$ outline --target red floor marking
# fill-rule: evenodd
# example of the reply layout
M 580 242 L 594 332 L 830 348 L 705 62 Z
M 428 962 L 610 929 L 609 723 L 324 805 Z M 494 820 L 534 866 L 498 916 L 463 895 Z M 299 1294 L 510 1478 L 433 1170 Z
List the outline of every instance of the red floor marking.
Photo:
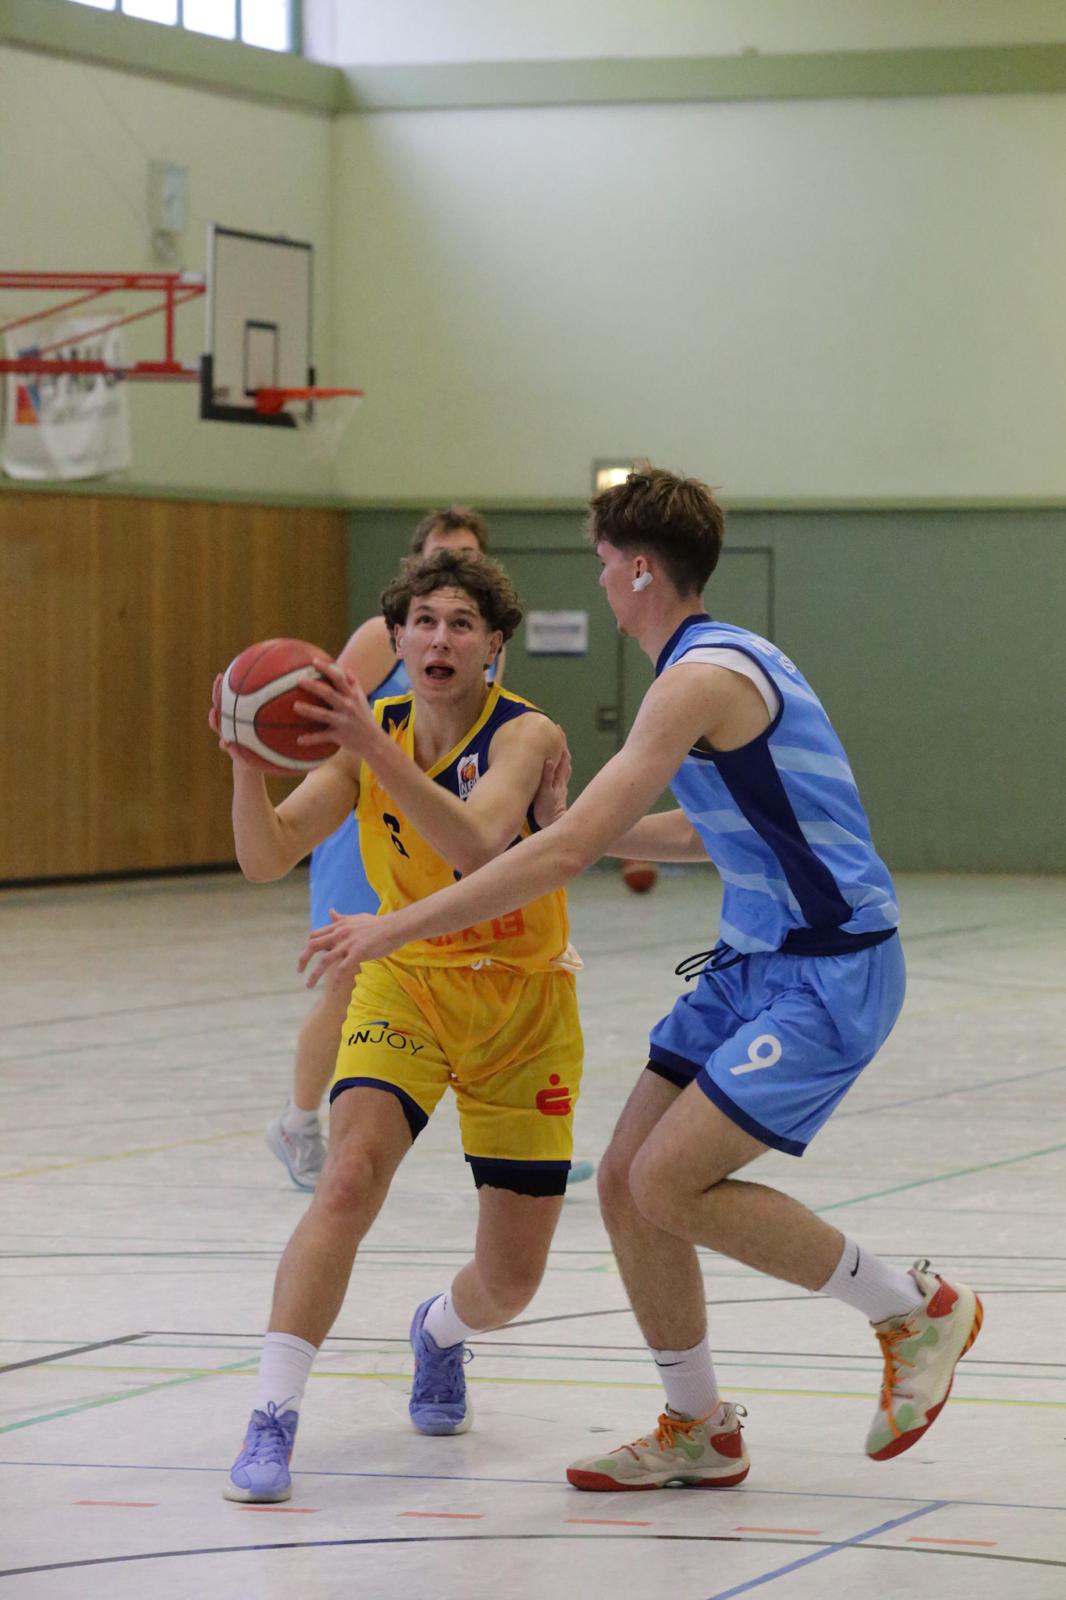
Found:
M 459 1520 L 480 1520 L 484 1514 L 480 1513 L 431 1513 L 411 1511 L 398 1514 L 402 1517 Z
M 149 1508 L 157 1506 L 158 1502 L 133 1502 L 83 1499 L 72 1502 L 78 1505 Z
M 933 1544 L 960 1546 L 972 1546 L 990 1548 L 995 1546 L 999 1541 L 986 1541 L 912 1536 L 908 1541 Z
M 634 1526 L 648 1527 L 652 1525 L 650 1521 L 625 1520 L 615 1519 L 575 1518 L 565 1519 L 567 1524 L 625 1526 L 629 1527 Z
M 796 1534 L 819 1535 L 823 1530 L 782 1527 L 765 1527 L 759 1526 L 737 1525 L 733 1531 L 771 1534 Z

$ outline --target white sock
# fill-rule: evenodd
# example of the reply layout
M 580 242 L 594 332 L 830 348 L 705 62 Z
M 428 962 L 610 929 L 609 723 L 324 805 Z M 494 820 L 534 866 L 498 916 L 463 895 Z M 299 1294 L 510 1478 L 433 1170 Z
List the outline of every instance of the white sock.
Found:
M 317 1129 L 319 1120 L 317 1110 L 307 1111 L 297 1106 L 294 1101 L 290 1101 L 282 1117 L 282 1124 L 286 1131 L 294 1135 L 309 1133 Z
M 863 1313 L 871 1323 L 878 1323 L 892 1317 L 904 1315 L 913 1310 L 922 1302 L 923 1297 L 913 1277 L 906 1270 L 892 1265 L 856 1244 L 852 1239 L 845 1238 L 842 1254 L 835 1270 L 819 1293 L 837 1299 Z
M 254 1405 L 255 1409 L 264 1410 L 272 1402 L 280 1413 L 290 1410 L 299 1411 L 305 1386 L 317 1351 L 315 1346 L 296 1336 L 275 1332 L 268 1332 L 265 1338 L 259 1369 Z
M 720 1403 L 720 1393 L 706 1335 L 699 1344 L 687 1350 L 669 1350 L 650 1348 L 661 1380 L 665 1388 L 668 1406 L 671 1411 L 687 1419 L 703 1419 L 716 1410 Z
M 427 1311 L 423 1326 L 439 1349 L 444 1349 L 459 1343 L 483 1330 L 465 1324 L 455 1312 L 450 1291 L 438 1296 Z

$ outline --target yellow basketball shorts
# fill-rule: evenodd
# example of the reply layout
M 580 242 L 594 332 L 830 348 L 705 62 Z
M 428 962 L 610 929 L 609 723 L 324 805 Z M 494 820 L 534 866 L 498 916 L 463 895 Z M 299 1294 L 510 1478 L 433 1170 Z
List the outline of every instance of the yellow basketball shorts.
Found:
M 389 959 L 367 963 L 358 975 L 341 1039 L 330 1099 L 355 1086 L 370 1086 L 396 1095 L 415 1139 L 450 1086 L 456 1097 L 463 1149 L 478 1187 L 486 1184 L 526 1195 L 563 1194 L 572 1156 L 572 1121 L 581 1079 L 583 1047 L 573 974 L 566 972 L 518 973 L 491 966 L 450 968 L 410 966 Z

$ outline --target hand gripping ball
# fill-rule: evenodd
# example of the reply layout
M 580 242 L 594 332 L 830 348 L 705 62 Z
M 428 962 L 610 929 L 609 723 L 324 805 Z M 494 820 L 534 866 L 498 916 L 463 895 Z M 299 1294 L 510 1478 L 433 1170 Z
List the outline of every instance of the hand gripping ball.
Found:
M 295 701 L 314 699 L 305 686 L 307 681 L 321 677 L 318 665 L 331 659 L 325 651 L 305 641 L 284 638 L 263 641 L 246 648 L 229 664 L 216 689 L 215 704 L 222 739 L 238 745 L 262 771 L 287 775 L 312 771 L 338 750 L 336 743 L 302 747 L 296 740 L 301 733 L 320 731 L 322 724 L 294 709 Z

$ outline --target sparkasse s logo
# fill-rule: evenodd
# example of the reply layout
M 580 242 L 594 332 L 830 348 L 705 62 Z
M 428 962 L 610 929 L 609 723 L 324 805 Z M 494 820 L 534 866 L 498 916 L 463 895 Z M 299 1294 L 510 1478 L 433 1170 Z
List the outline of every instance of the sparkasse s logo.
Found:
M 540 1113 L 550 1116 L 565 1116 L 570 1114 L 573 1108 L 569 1088 L 561 1085 L 559 1074 L 552 1073 L 549 1078 L 549 1087 L 539 1090 L 535 1098 L 535 1106 Z

